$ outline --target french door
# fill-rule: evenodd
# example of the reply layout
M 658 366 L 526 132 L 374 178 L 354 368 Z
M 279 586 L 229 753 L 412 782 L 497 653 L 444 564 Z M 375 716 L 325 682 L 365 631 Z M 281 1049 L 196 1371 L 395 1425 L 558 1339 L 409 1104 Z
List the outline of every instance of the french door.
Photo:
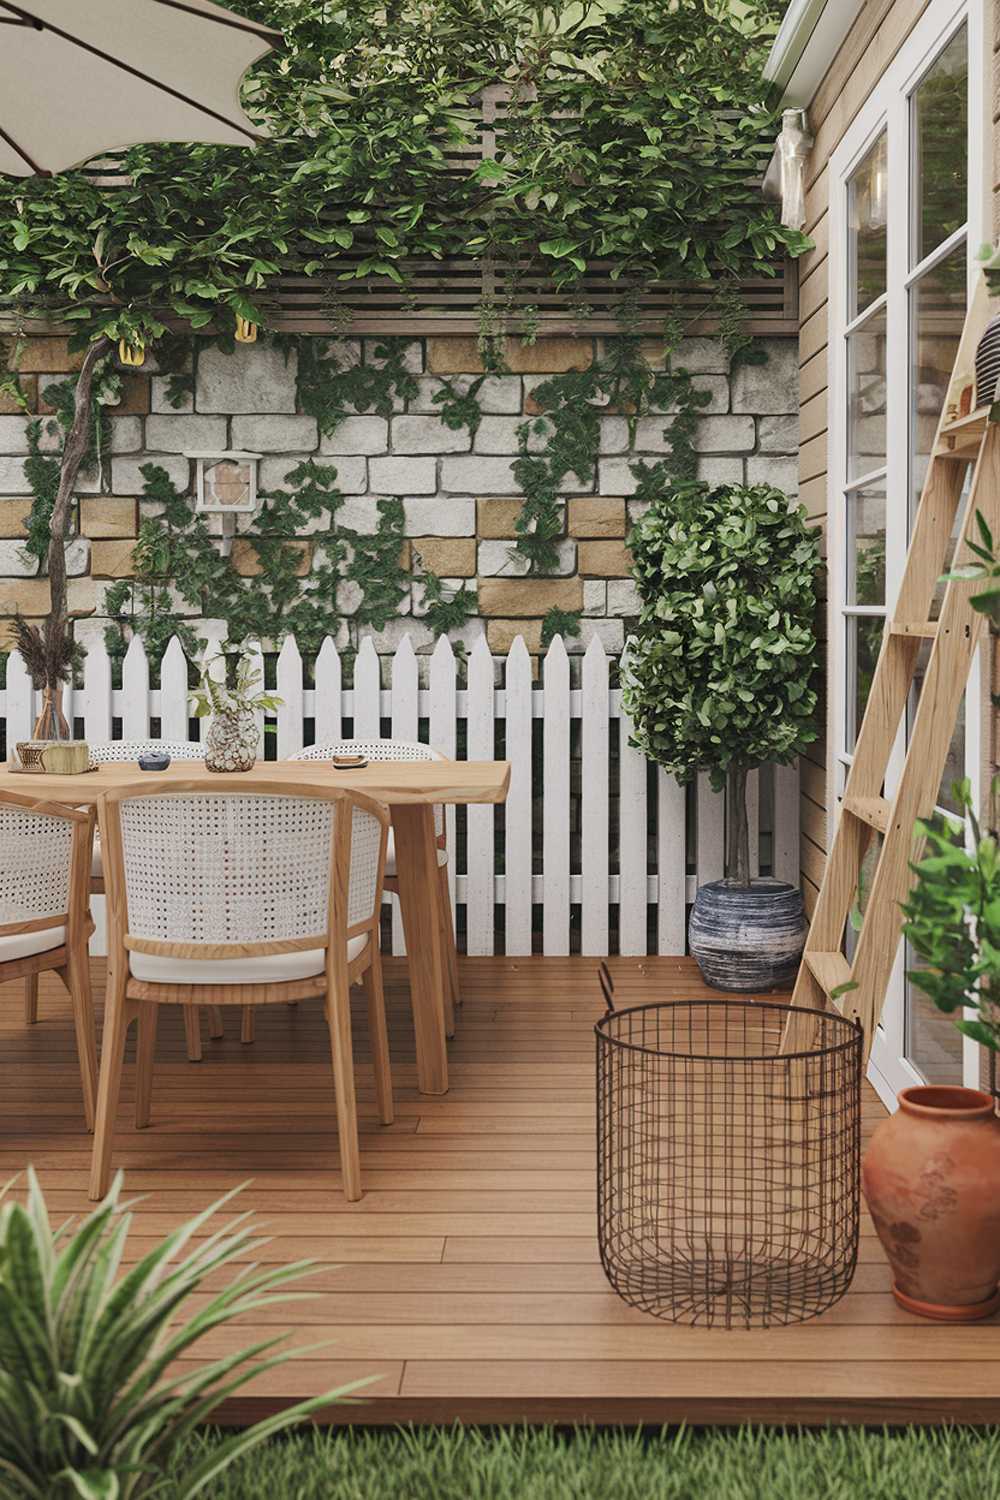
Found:
M 986 213 L 989 178 L 984 161 L 983 0 L 933 0 L 830 160 L 829 535 L 830 786 L 828 804 L 836 817 L 881 643 L 885 620 L 901 581 L 909 535 L 938 418 L 947 395 Z M 975 1051 L 904 976 L 915 964 L 901 943 L 872 1057 L 872 1080 L 888 1103 L 902 1086 L 919 1081 L 961 1082 L 976 1071 Z M 956 726 L 938 799 L 943 808 L 952 805 L 951 783 L 965 774 L 980 782 L 979 692 L 974 675 L 961 722 Z M 843 944 L 849 954 L 863 916 L 879 841 L 874 835 Z M 920 663 L 914 690 L 889 766 L 884 795 L 893 797 L 920 688 Z

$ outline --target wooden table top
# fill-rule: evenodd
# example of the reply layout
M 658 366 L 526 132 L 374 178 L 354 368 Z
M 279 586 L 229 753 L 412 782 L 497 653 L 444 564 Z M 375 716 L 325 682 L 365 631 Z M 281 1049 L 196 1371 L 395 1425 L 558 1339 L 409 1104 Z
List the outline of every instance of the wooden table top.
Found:
M 207 790 L 223 781 L 250 790 L 257 787 L 272 789 L 275 784 L 331 785 L 369 795 L 388 804 L 498 804 L 506 799 L 510 776 L 509 761 L 378 761 L 359 769 L 337 770 L 327 761 L 258 761 L 250 772 L 221 775 L 208 771 L 202 761 L 174 761 L 164 772 L 142 772 L 134 762 L 104 762 L 94 771 L 73 775 L 17 772 L 4 765 L 0 770 L 0 789 L 54 802 L 76 806 L 94 805 L 108 790 L 139 786 L 147 790 L 155 783 L 168 790 L 173 782 L 203 781 Z

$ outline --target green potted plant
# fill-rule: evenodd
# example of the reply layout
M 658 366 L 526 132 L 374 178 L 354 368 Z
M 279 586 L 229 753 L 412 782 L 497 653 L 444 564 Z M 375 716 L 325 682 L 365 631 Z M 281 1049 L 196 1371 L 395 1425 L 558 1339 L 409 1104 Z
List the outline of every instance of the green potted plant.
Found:
M 918 823 L 918 834 L 927 841 L 921 859 L 910 866 L 916 879 L 908 901 L 903 904 L 905 936 L 925 966 L 910 971 L 908 977 L 943 1012 L 954 1016 L 957 1029 L 994 1053 L 1000 1052 L 1000 852 L 995 832 L 982 829 L 971 802 L 971 784 L 966 780 L 953 785 L 953 797 L 963 812 L 963 821 L 944 815 Z
M 671 483 L 650 469 L 641 470 L 637 497 L 650 503 L 628 539 L 641 603 L 637 634 L 631 641 L 623 677 L 623 704 L 632 721 L 632 743 L 682 782 L 706 771 L 714 788 L 728 792 L 725 878 L 700 888 L 690 918 L 689 945 L 709 985 L 741 991 L 765 990 L 791 981 L 799 961 L 806 927 L 799 888 L 771 879 L 751 879 L 746 794 L 747 772 L 768 762 L 791 762 L 816 736 L 816 696 L 811 683 L 818 656 L 814 624 L 819 549 L 802 508 L 792 508 L 784 493 L 768 485 L 711 487 L 698 481 Z
M 178 1500 L 213 1494 L 217 1476 L 237 1457 L 363 1382 L 298 1403 L 201 1451 L 191 1440 L 224 1401 L 258 1376 L 301 1351 L 274 1352 L 281 1339 L 268 1336 L 239 1351 L 191 1362 L 203 1338 L 242 1315 L 254 1315 L 307 1294 L 285 1289 L 316 1267 L 311 1261 L 270 1268 L 252 1264 L 264 1244 L 244 1212 L 216 1227 L 208 1222 L 229 1204 L 231 1192 L 122 1268 L 133 1219 L 118 1175 L 107 1198 L 79 1223 L 55 1228 L 36 1176 L 29 1167 L 27 1201 L 23 1205 L 5 1197 L 0 1210 L 0 1494 L 44 1500 L 138 1500 L 168 1494 Z M 235 1272 L 228 1284 L 218 1286 L 218 1272 L 230 1267 Z
M 205 744 L 205 764 L 209 770 L 219 772 L 249 771 L 255 763 L 258 743 L 256 713 L 272 711 L 281 705 L 282 699 L 263 690 L 263 672 L 254 665 L 254 657 L 245 645 L 233 650 L 220 652 L 204 661 L 198 686 L 191 695 L 192 706 L 197 717 L 212 716 Z M 221 664 L 222 671 L 212 671 Z
M 900 1109 L 877 1127 L 863 1161 L 862 1182 L 873 1220 L 892 1268 L 894 1296 L 907 1310 L 942 1321 L 963 1322 L 990 1316 L 1000 1305 L 1000 1125 L 990 1093 L 975 1088 L 932 1086 L 907 1087 L 899 1095 Z M 939 815 L 916 826 L 925 848 L 911 868 L 916 878 L 909 899 L 903 904 L 905 937 L 923 963 L 907 976 L 943 1013 L 954 1016 L 956 1028 L 988 1049 L 992 1060 L 1000 1048 L 1000 859 L 996 833 L 983 830 L 972 806 L 970 784 L 965 780 L 953 788 L 963 819 Z

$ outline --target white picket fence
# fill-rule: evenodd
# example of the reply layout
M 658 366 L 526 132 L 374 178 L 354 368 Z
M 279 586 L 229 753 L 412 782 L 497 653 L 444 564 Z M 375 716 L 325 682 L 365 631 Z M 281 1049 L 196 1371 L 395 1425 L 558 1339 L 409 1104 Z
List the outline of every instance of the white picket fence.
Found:
M 503 808 L 480 806 L 448 811 L 452 899 L 464 910 L 465 948 L 475 955 L 495 952 L 496 908 L 503 909 L 502 948 L 509 955 L 570 953 L 576 908 L 581 953 L 599 955 L 613 951 L 612 935 L 617 907 L 617 951 L 626 955 L 685 953 L 687 908 L 698 884 L 723 875 L 724 799 L 711 791 L 706 776 L 688 790 L 659 770 L 650 786 L 646 759 L 630 746 L 619 690 L 610 685 L 610 660 L 596 637 L 579 663 L 579 686 L 572 686 L 570 657 L 558 636 L 547 650 L 537 681 L 523 640 L 518 636 L 506 658 L 494 658 L 481 637 L 461 664 L 443 636 L 431 656 L 418 659 L 407 636 L 387 664 L 366 638 L 354 659 L 352 682 L 331 639 L 324 641 L 308 688 L 295 639 L 286 638 L 277 660 L 277 692 L 282 699 L 272 736 L 261 731 L 262 755 L 286 758 L 302 748 L 312 720 L 311 743 L 347 737 L 425 740 L 451 757 L 462 751 L 470 759 L 507 758 L 512 766 L 509 797 Z M 123 662 L 121 688 L 113 688 L 112 664 L 100 640 L 89 642 L 82 689 L 67 693 L 63 709 L 89 740 L 150 738 L 154 719 L 162 739 L 189 738 L 187 662 L 175 637 L 162 659 L 159 687 L 152 687 L 144 646 L 134 638 Z M 796 767 L 776 767 L 750 777 L 751 853 L 758 865 L 761 847 L 769 851 L 771 873 L 798 882 L 798 775 Z M 28 736 L 39 704 L 17 655 L 9 658 L 5 691 L 0 691 L 0 725 L 5 721 L 7 747 Z M 404 951 L 398 913 L 393 916 L 393 952 Z M 541 941 L 533 940 L 533 907 L 541 907 Z M 535 720 L 541 722 L 541 760 L 533 753 Z M 503 823 L 502 857 L 494 847 L 498 817 Z M 649 937 L 648 907 L 656 908 L 653 938 Z

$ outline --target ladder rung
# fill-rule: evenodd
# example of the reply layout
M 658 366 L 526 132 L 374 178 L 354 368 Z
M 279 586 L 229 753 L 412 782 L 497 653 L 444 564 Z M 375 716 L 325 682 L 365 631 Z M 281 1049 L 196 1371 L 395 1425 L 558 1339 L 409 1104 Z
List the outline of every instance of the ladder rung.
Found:
M 895 636 L 908 637 L 915 637 L 931 639 L 935 638 L 938 632 L 938 621 L 891 621 L 890 626 L 890 634 Z
M 985 432 L 989 419 L 990 406 L 983 406 L 963 417 L 942 424 L 940 431 L 941 436 L 949 436 L 955 434 L 981 434 Z
M 807 951 L 803 955 L 804 960 L 814 977 L 829 998 L 836 989 L 851 980 L 851 969 L 847 959 L 841 952 Z
M 877 831 L 885 833 L 889 825 L 891 810 L 890 804 L 883 797 L 862 797 L 852 796 L 844 799 L 843 804 L 844 809 L 860 819 Z
M 933 457 L 937 459 L 967 463 L 974 462 L 978 457 L 980 450 L 980 443 L 974 444 L 964 444 L 958 447 L 952 448 L 947 447 L 935 449 Z

